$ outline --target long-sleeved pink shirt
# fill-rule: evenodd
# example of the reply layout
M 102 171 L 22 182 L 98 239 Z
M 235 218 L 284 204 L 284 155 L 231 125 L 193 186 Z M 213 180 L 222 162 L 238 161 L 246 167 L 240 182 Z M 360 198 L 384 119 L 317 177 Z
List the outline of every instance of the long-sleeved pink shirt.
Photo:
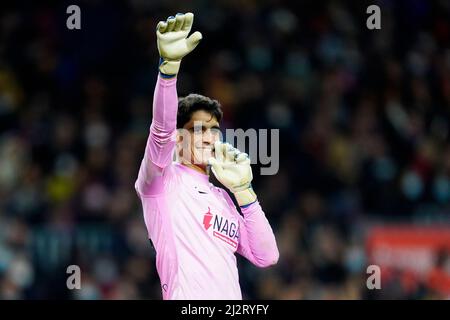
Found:
M 173 161 L 175 147 L 178 100 L 176 88 L 176 78 L 165 79 L 158 76 L 153 103 L 153 118 L 143 160 L 142 161 L 135 187 L 143 206 L 144 218 L 149 236 L 156 250 L 156 265 L 161 283 L 163 299 L 231 299 L 242 299 L 235 254 L 237 252 L 259 267 L 271 266 L 277 262 L 279 254 L 273 232 L 258 201 L 242 209 L 243 218 L 238 212 L 227 192 L 212 185 L 207 175 Z

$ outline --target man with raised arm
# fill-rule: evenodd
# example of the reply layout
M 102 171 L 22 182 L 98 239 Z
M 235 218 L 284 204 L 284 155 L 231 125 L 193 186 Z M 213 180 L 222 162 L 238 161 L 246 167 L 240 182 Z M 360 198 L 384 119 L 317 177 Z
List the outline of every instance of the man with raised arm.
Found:
M 153 117 L 143 159 L 139 171 L 135 187 L 142 204 L 148 235 L 156 251 L 156 266 L 160 278 L 163 299 L 219 299 L 223 300 L 242 299 L 235 253 L 239 253 L 258 267 L 267 267 L 277 263 L 279 254 L 274 234 L 251 186 L 252 172 L 248 155 L 220 141 L 220 123 L 222 116 L 221 106 L 218 101 L 196 94 L 191 94 L 178 100 L 176 85 L 181 59 L 195 48 L 203 37 L 199 31 L 188 37 L 194 18 L 192 13 L 176 15 L 158 23 L 156 33 L 160 59 L 159 72 L 153 99 Z M 231 191 L 240 207 L 241 215 L 226 191 L 209 183 L 209 168 L 225 187 Z

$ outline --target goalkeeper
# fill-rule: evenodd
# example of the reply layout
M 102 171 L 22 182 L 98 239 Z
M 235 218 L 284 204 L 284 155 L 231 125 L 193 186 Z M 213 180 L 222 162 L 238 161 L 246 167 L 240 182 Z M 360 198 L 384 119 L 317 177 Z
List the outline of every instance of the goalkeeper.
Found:
M 242 299 L 235 253 L 239 253 L 258 267 L 267 267 L 277 263 L 279 254 L 273 232 L 251 186 L 252 172 L 248 156 L 220 140 L 219 124 L 222 117 L 221 106 L 217 101 L 197 94 L 192 94 L 178 100 L 176 86 L 181 59 L 197 46 L 203 36 L 198 31 L 188 37 L 193 21 L 193 13 L 175 15 L 157 25 L 157 41 L 160 58 L 159 72 L 154 93 L 153 116 L 148 139 L 135 187 L 143 206 L 144 218 L 149 237 L 156 250 L 156 265 L 161 283 L 163 299 L 219 299 L 223 300 Z M 219 181 L 231 191 L 240 207 L 242 216 L 225 190 L 213 186 L 209 181 L 209 168 Z M 175 152 L 178 161 L 172 161 Z

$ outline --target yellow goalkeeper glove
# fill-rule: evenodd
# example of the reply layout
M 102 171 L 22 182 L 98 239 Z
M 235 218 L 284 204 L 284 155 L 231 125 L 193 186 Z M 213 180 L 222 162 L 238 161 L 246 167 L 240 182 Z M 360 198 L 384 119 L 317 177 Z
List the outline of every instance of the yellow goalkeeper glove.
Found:
M 218 180 L 233 193 L 238 203 L 241 207 L 255 202 L 257 198 L 251 186 L 251 182 L 253 178 L 250 162 L 248 155 L 231 146 L 231 144 L 217 141 L 214 147 L 214 157 L 211 157 L 208 161 L 212 171 Z
M 181 59 L 193 50 L 199 43 L 202 38 L 202 34 L 198 31 L 187 37 L 191 29 L 193 22 L 194 16 L 191 12 L 184 14 L 177 14 L 176 17 L 171 16 L 165 21 L 160 21 L 157 26 L 156 30 L 157 38 L 157 45 L 160 56 L 159 70 L 162 76 L 168 78 L 176 76 L 179 71 Z

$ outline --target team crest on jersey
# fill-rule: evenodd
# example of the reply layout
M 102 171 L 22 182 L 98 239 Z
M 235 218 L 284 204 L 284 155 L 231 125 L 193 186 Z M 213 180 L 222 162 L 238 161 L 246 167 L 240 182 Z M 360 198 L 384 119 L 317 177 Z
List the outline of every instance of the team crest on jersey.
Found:
M 208 231 L 212 227 L 213 232 L 213 236 L 223 241 L 234 248 L 237 248 L 238 244 L 239 234 L 238 225 L 234 222 L 224 217 L 211 213 L 209 206 L 208 208 L 208 212 L 204 214 L 203 221 L 203 225 L 206 231 Z

